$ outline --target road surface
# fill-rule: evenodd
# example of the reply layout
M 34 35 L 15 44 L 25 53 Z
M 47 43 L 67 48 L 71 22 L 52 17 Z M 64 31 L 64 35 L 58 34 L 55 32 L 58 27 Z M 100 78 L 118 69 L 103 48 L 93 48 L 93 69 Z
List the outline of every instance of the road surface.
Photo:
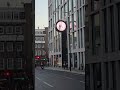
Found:
M 85 82 L 84 78 L 85 79 L 84 75 L 70 73 L 68 72 L 59 71 L 51 70 L 41 70 L 40 68 L 36 68 L 35 71 L 35 90 L 85 90 L 85 84 L 84 80 Z

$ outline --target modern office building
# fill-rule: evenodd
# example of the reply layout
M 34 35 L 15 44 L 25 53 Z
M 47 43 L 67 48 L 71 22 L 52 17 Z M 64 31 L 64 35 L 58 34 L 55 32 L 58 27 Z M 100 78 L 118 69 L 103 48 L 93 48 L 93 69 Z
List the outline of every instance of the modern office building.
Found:
M 49 43 L 49 58 L 51 65 L 55 66 L 57 64 L 58 66 L 62 66 L 62 44 L 61 33 L 56 31 L 55 26 L 56 28 L 56 22 L 59 20 L 63 20 L 67 22 L 67 48 L 68 52 L 67 55 L 68 67 L 70 67 L 70 60 L 71 62 L 72 68 L 75 68 L 83 70 L 85 69 L 85 52 L 84 35 L 85 23 L 84 25 L 85 17 L 85 0 L 48 0 L 49 20 L 49 27 L 48 31 Z M 71 55 L 71 60 L 70 58 Z
M 35 54 L 36 60 L 41 60 L 43 58 L 48 58 L 48 46 L 47 41 L 48 43 L 48 37 L 47 39 L 48 35 L 47 37 L 47 30 L 48 32 L 47 27 L 44 29 L 39 29 L 39 26 L 38 29 L 35 29 Z
M 86 59 L 85 57 L 86 63 L 85 61 L 86 65 L 86 90 L 120 90 L 120 49 L 120 0 L 86 0 L 86 20 L 85 39 L 86 55 L 85 53 Z

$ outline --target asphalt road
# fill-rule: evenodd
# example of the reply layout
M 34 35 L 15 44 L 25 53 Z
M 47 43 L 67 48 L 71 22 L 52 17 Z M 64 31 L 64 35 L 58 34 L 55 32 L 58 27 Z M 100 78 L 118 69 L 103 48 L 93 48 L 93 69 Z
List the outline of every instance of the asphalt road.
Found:
M 68 72 L 59 71 L 47 70 L 43 69 L 45 70 L 41 70 L 40 68 L 36 68 L 35 71 L 35 90 L 85 90 L 85 84 L 84 80 L 85 82 L 84 78 L 85 79 L 84 75 L 70 73 Z

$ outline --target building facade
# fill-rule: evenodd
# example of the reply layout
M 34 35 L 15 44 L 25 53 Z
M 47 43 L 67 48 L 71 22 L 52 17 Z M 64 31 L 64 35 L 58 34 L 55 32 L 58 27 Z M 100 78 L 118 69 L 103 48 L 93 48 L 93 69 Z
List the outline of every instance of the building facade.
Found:
M 31 0 L 28 0 L 24 2 L 20 1 L 16 2 L 9 0 L 2 0 L 4 1 L 0 1 L 0 73 L 2 73 L 7 70 L 10 70 L 14 74 L 20 73 L 20 71 L 23 71 L 27 73 L 31 76 L 30 79 L 31 80 L 33 81 L 29 83 L 33 83 L 34 81 L 33 75 L 34 77 L 33 68 L 33 60 L 34 56 L 33 51 L 34 44 L 33 37 L 33 29 L 32 29 L 34 22 L 33 24 L 31 16 L 32 14 L 32 5 Z
M 68 61 L 68 67 L 70 67 L 70 62 L 71 61 L 72 68 L 76 68 L 82 70 L 86 69 L 85 68 L 85 52 L 84 35 L 85 23 L 84 25 L 85 19 L 85 0 L 49 0 L 48 2 L 49 16 L 49 27 L 48 31 L 49 43 L 49 58 L 51 65 L 55 66 L 57 64 L 59 66 L 63 65 L 62 64 L 62 48 L 61 33 L 56 31 L 56 22 L 59 20 L 63 20 L 67 22 L 67 43 L 68 55 L 67 53 Z M 70 56 L 71 56 L 71 60 L 70 60 Z
M 47 33 L 47 27 L 44 29 L 38 29 L 40 28 L 36 29 L 35 30 L 35 57 L 39 57 L 37 58 L 36 59 L 36 60 L 40 60 L 44 58 L 48 58 L 48 47 L 47 43 L 48 41 L 47 36 L 48 38 Z
M 85 37 L 85 41 L 86 55 L 85 53 L 86 59 L 86 81 L 86 90 L 119 90 L 120 88 L 120 66 L 120 0 L 86 0 L 86 22 Z

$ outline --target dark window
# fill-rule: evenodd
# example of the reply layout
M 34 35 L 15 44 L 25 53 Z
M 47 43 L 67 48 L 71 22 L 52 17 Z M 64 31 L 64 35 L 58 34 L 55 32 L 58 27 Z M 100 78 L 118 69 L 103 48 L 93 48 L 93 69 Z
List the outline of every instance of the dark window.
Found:
M 25 12 L 19 12 L 19 15 L 20 19 L 25 19 Z
M 112 74 L 113 78 L 112 76 L 113 80 L 113 90 L 116 90 L 116 71 L 115 66 L 115 62 L 111 62 L 112 64 L 112 72 L 113 76 Z
M 92 11 L 97 10 L 100 6 L 100 0 L 92 0 L 91 3 L 91 7 Z
M 119 38 L 119 51 L 120 49 L 120 4 L 119 2 L 117 9 L 118 7 L 118 26 Z
M 22 42 L 18 42 L 16 46 L 16 50 L 18 51 L 22 51 Z
M 18 12 L 14 12 L 14 19 L 17 20 L 18 20 L 19 16 Z
M 4 43 L 2 42 L 0 42 L 0 52 L 3 52 L 4 50 Z
M 86 64 L 85 69 L 85 80 L 86 84 L 85 82 L 85 88 L 86 90 L 90 90 L 90 65 L 88 64 Z
M 1 25 L 0 28 L 0 34 L 4 34 L 4 29 Z
M 109 88 L 109 73 L 108 66 L 108 62 L 105 63 L 106 69 L 106 87 Z
M 97 48 L 100 44 L 100 19 L 99 21 L 100 17 L 99 19 L 99 13 L 98 13 L 92 16 L 92 42 L 93 50 L 93 54 L 97 53 L 96 52 L 96 46 Z
M 105 52 L 108 52 L 108 46 L 107 33 L 107 13 L 105 8 L 104 13 L 104 23 L 103 21 L 104 25 L 104 32 L 105 38 L 104 36 L 105 40 Z
M 95 63 L 97 64 L 93 64 L 93 73 L 94 83 L 94 87 L 95 89 L 93 90 L 101 90 L 101 83 L 102 85 L 101 78 L 101 64 L 99 63 Z
M 115 34 L 114 30 L 115 32 L 114 27 L 114 14 L 113 7 L 110 7 L 110 20 L 111 26 L 110 24 L 111 28 L 111 48 L 112 52 L 115 51 Z
M 4 19 L 4 13 L 2 12 L 0 12 L 0 20 Z

